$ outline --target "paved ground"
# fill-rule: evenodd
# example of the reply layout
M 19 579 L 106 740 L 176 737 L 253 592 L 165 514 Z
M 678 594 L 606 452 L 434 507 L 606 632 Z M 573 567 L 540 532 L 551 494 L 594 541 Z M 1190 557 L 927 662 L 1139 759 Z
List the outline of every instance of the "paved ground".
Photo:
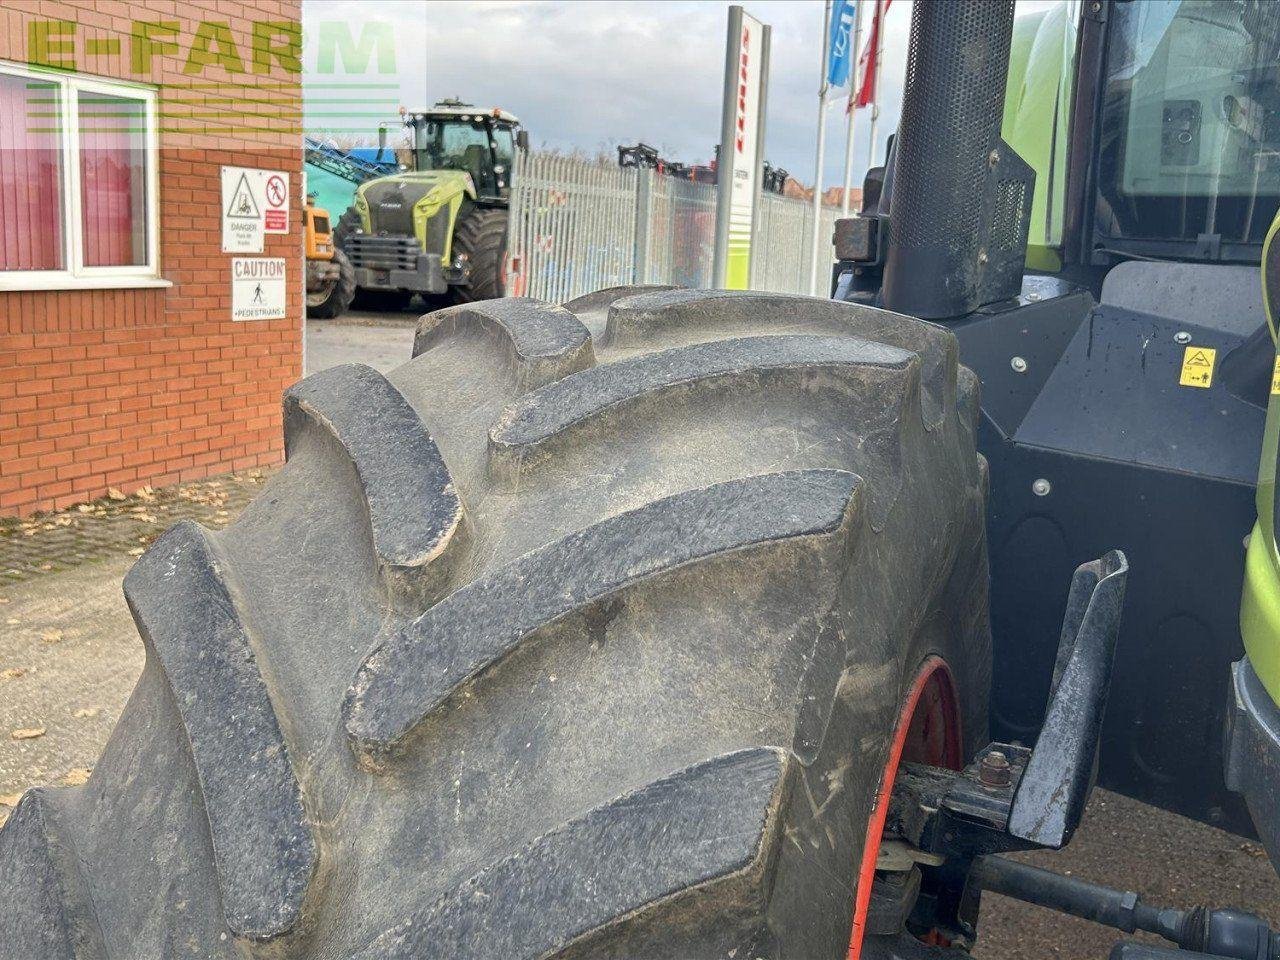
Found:
M 341 321 L 311 321 L 308 325 L 306 341 L 306 368 L 308 372 L 316 372 L 342 363 L 360 362 L 384 372 L 407 361 L 411 356 L 416 315 L 412 314 L 399 315 L 389 321 L 383 320 L 374 325 L 373 320 L 378 314 L 357 313 L 343 317 Z
M 86 778 L 127 699 L 142 665 L 142 649 L 120 591 L 120 581 L 142 545 L 182 516 L 216 527 L 227 523 L 252 496 L 264 478 L 247 473 L 153 492 L 143 497 L 102 501 L 83 511 L 75 509 L 21 523 L 0 524 L 0 823 L 24 789 L 40 784 L 81 783 Z M 1258 845 L 1103 791 L 1096 791 L 1080 833 L 1067 852 L 1027 856 L 1030 861 L 1082 877 L 1143 892 L 1153 903 L 1187 906 L 1202 902 L 1251 909 L 1280 924 L 1280 884 Z M 985 904 L 977 956 L 983 960 L 1104 960 L 1116 936 L 1094 925 L 990 897 Z M 317 322 L 307 332 L 309 372 L 343 362 L 360 361 L 384 370 L 409 358 L 414 313 L 409 312 L 383 324 L 373 315 L 356 315 L 354 323 Z

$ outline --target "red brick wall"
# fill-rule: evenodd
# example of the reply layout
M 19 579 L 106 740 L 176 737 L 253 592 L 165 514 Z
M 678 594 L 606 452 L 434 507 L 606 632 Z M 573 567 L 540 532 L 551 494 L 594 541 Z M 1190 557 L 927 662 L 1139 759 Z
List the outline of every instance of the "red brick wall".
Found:
M 25 63 L 41 55 L 32 45 L 32 21 L 73 21 L 72 51 L 57 47 L 55 59 L 73 62 L 79 72 L 158 85 L 160 125 L 160 267 L 169 288 L 0 292 L 0 515 L 24 514 L 99 497 L 112 487 L 128 492 L 145 484 L 160 485 L 236 469 L 275 464 L 282 459 L 281 391 L 301 376 L 303 266 L 301 224 L 300 75 L 272 58 L 268 75 L 252 73 L 254 22 L 299 23 L 300 0 L 198 0 L 176 4 L 171 0 L 68 0 L 64 2 L 4 0 L 0 4 L 0 59 Z M 291 174 L 291 233 L 267 236 L 264 255 L 288 258 L 288 316 L 283 320 L 239 322 L 230 320 L 230 259 L 220 248 L 220 168 L 222 164 L 284 170 Z M 203 64 L 198 75 L 182 73 L 201 20 L 228 23 L 248 73 L 230 73 L 225 63 Z M 178 21 L 178 52 L 156 54 L 149 75 L 134 74 L 129 51 L 135 21 Z M 119 38 L 120 55 L 90 55 L 91 40 Z

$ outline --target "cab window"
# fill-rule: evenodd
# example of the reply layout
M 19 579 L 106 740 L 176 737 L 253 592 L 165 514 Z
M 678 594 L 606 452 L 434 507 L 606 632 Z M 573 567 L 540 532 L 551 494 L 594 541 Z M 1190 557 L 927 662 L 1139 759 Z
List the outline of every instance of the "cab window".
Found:
M 1125 252 L 1184 258 L 1257 260 L 1259 246 L 1280 202 L 1280 4 L 1235 0 L 1149 0 L 1114 4 L 1108 36 L 1099 130 L 1098 193 L 1094 228 L 1095 248 L 1105 251 L 1110 241 L 1121 241 Z

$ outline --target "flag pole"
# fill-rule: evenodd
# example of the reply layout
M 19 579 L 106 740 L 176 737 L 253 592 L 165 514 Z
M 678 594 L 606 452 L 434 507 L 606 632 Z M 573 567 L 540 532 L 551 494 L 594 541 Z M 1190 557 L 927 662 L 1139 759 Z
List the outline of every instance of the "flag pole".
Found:
M 879 101 L 881 67 L 883 59 L 883 47 L 885 28 L 884 18 L 885 14 L 884 6 L 885 0 L 875 0 L 875 21 L 874 32 L 876 42 L 873 87 L 873 99 L 871 103 L 871 114 L 869 144 L 869 166 L 876 166 L 877 124 L 880 112 Z
M 854 105 L 857 91 L 857 58 L 861 44 L 863 0 L 854 0 L 854 25 L 852 43 L 852 64 L 850 74 L 849 95 L 846 109 L 847 115 L 847 135 L 845 148 L 842 199 L 842 216 L 848 217 L 850 209 L 850 194 L 853 166 L 853 153 L 855 132 L 854 125 L 856 110 Z
M 828 63 L 833 0 L 826 0 L 824 7 L 824 19 L 821 40 L 821 81 L 819 93 L 819 106 L 812 221 L 809 294 L 816 297 L 818 291 L 819 245 L 821 225 L 822 178 L 825 147 L 825 126 L 828 90 Z

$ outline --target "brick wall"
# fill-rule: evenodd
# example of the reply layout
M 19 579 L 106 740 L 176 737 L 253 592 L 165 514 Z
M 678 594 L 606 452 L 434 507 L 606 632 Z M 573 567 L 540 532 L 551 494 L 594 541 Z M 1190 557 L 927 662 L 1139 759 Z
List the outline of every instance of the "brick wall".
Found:
M 102 496 L 111 486 L 126 491 L 278 462 L 282 459 L 280 392 L 301 376 L 303 268 L 301 226 L 300 75 L 285 57 L 254 64 L 254 48 L 286 48 L 300 17 L 300 0 L 193 0 L 177 4 L 171 0 L 67 0 L 63 2 L 3 0 L 0 4 L 0 59 L 24 63 L 45 58 L 79 72 L 158 85 L 161 134 L 159 159 L 160 267 L 169 288 L 0 292 L 0 515 L 23 515 Z M 267 236 L 264 255 L 288 258 L 288 316 L 282 320 L 234 322 L 230 319 L 230 259 L 220 248 L 220 168 L 222 164 L 284 170 L 291 174 L 290 234 Z M 131 52 L 138 44 L 139 22 L 177 22 L 176 50 L 152 47 L 150 70 L 136 74 Z M 246 72 L 234 71 L 235 61 L 190 53 L 202 21 L 219 25 L 204 32 L 233 38 Z M 49 21 L 64 21 L 47 40 L 38 36 Z

